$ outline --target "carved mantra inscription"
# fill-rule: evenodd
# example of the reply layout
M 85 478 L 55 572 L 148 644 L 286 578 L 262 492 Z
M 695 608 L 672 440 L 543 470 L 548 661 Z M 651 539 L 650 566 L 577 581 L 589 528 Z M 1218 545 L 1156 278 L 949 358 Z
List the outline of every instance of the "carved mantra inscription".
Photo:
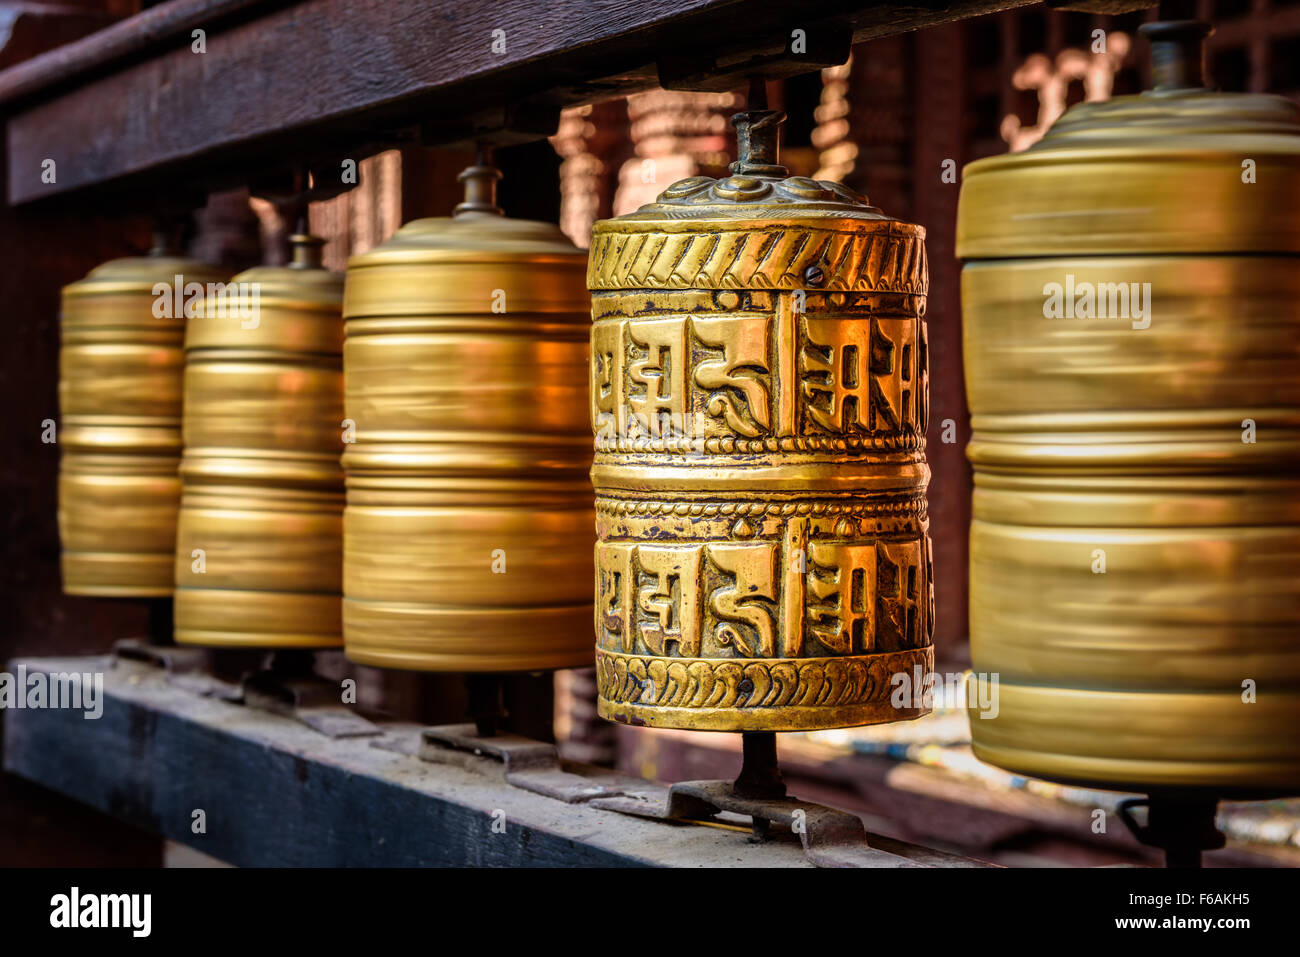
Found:
M 597 297 L 592 338 L 591 416 L 599 450 L 687 450 L 696 439 L 698 451 L 760 451 L 918 447 L 927 425 L 927 345 L 917 297 L 902 295 L 859 296 L 721 291 L 713 293 L 646 293 L 643 300 L 626 295 Z M 643 310 L 633 318 L 621 312 L 629 307 Z
M 737 515 L 734 504 L 728 513 L 681 515 L 669 504 L 662 513 L 628 512 L 628 503 L 599 499 L 597 525 L 595 630 L 598 648 L 613 652 L 684 658 L 791 658 L 868 655 L 924 647 L 931 643 L 932 599 L 930 551 L 922 500 L 903 503 L 906 511 L 888 511 L 871 504 L 798 503 L 789 515 L 781 503 L 770 503 Z
M 895 720 L 921 712 L 900 713 L 889 702 L 891 674 L 931 669 L 933 604 L 930 552 L 923 498 L 723 502 L 640 501 L 602 497 L 597 502 L 595 634 L 601 710 L 606 716 L 635 723 L 732 730 L 812 728 Z
M 923 452 L 927 413 L 927 365 L 923 287 L 860 291 L 710 288 L 597 290 L 593 297 L 591 416 L 596 435 L 597 529 L 594 621 L 600 714 L 615 720 L 658 726 L 738 731 L 827 728 L 896 720 L 923 714 L 920 704 L 897 708 L 890 702 L 891 675 L 931 669 L 933 608 Z

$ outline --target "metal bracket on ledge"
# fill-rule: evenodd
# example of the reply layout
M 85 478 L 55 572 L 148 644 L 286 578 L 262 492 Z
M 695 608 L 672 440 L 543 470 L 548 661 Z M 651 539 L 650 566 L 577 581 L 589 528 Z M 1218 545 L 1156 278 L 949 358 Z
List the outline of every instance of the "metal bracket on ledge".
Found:
M 1143 844 L 1163 850 L 1166 856 L 1166 866 L 1170 868 L 1198 868 L 1202 866 L 1202 851 L 1222 849 L 1226 844 L 1226 837 L 1216 827 L 1217 796 L 1203 794 L 1181 795 L 1153 794 L 1148 796 L 1126 799 L 1119 804 L 1118 813 L 1121 820 L 1136 839 Z M 1147 808 L 1146 823 L 1141 823 L 1133 813 L 1139 807 Z
M 242 691 L 239 686 L 217 678 L 208 672 L 209 655 L 206 649 L 151 644 L 139 639 L 122 639 L 113 645 L 113 655 L 122 660 L 143 663 L 163 670 L 169 683 L 203 697 L 214 697 L 237 703 L 242 699 Z
M 210 651 L 202 648 L 153 645 L 137 639 L 127 639 L 115 643 L 113 651 L 116 658 L 151 665 L 164 671 L 168 683 L 201 697 L 212 697 L 296 719 L 330 738 L 377 736 L 382 733 L 381 729 L 340 702 L 337 685 L 313 673 L 287 673 L 274 669 L 249 672 L 238 685 L 221 679 L 209 673 Z
M 591 802 L 593 807 L 644 817 L 686 823 L 711 823 L 718 813 L 729 812 L 750 817 L 755 840 L 767 840 L 774 825 L 798 835 L 808 861 L 819 867 L 919 867 L 927 865 L 871 846 L 863 822 L 853 814 L 791 798 L 751 798 L 735 795 L 733 782 L 724 780 L 682 781 L 667 788 L 653 786 L 643 787 L 637 792 Z
M 868 845 L 868 835 L 860 819 L 849 813 L 789 798 L 753 798 L 738 796 L 731 781 L 691 781 L 666 787 L 635 778 L 583 766 L 584 774 L 564 769 L 555 746 L 508 733 L 480 737 L 472 724 L 460 724 L 423 729 L 417 754 L 424 761 L 472 766 L 476 758 L 488 758 L 504 765 L 507 784 L 568 803 L 582 803 L 598 809 L 674 823 L 702 825 L 735 824 L 715 819 L 723 811 L 750 817 L 756 840 L 767 840 L 773 825 L 799 835 L 807 860 L 820 867 L 917 867 L 925 864 Z
M 565 770 L 554 745 L 507 733 L 481 737 L 472 723 L 431 727 L 423 730 L 417 755 L 420 759 L 433 763 L 465 763 L 464 757 L 470 755 L 492 759 L 504 765 L 506 782 L 513 786 L 571 804 L 622 795 L 629 784 L 644 784 L 641 780 L 588 768 L 596 774 L 589 776 Z
M 272 670 L 261 670 L 245 675 L 242 684 L 243 702 L 246 706 L 293 718 L 332 739 L 375 736 L 382 734 L 381 729 L 340 702 L 338 685 L 315 674 L 288 675 Z

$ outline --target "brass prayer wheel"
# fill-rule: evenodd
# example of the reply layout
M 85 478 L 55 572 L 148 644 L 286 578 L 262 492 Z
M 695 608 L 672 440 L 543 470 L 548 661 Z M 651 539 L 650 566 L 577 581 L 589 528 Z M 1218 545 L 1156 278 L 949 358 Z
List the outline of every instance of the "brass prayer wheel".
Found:
M 343 424 L 342 371 L 342 275 L 321 267 L 321 238 L 295 234 L 292 261 L 286 266 L 261 266 L 238 274 L 221 292 L 207 297 L 187 328 L 184 382 L 184 451 L 180 468 L 183 486 L 175 555 L 175 636 L 177 643 L 269 648 L 338 646 L 341 642 L 341 592 L 343 476 L 340 460 Z
M 1284 97 L 1220 93 L 1205 87 L 1200 72 L 1205 24 L 1151 24 L 1155 91 L 1074 106 L 1028 151 L 972 162 L 965 171 L 958 223 L 966 377 L 973 433 L 968 453 L 974 468 L 970 624 L 973 667 L 983 682 L 998 682 L 996 716 L 970 710 L 974 752 L 985 761 L 1022 773 L 1072 783 L 1151 792 L 1204 792 L 1244 796 L 1300 786 L 1300 268 L 1300 109 Z
M 925 306 L 928 276 L 922 227 L 892 219 L 840 184 L 790 175 L 776 160 L 780 113 L 766 110 L 737 114 L 739 157 L 727 178 L 692 177 L 669 186 L 652 205 L 595 225 L 587 279 L 592 295 L 591 419 L 597 439 L 593 469 L 597 516 L 595 636 L 600 715 L 635 725 L 729 731 L 788 731 L 880 723 L 919 716 L 928 710 L 921 693 L 932 664 L 932 595 L 924 445 L 927 411 Z M 916 693 L 899 697 L 898 673 Z
M 451 217 L 421 219 L 405 225 L 386 243 L 349 261 L 344 304 L 345 413 L 356 432 L 343 457 L 348 490 L 344 522 L 343 620 L 346 655 L 355 662 L 383 667 L 431 671 L 502 672 L 573 667 L 589 663 L 592 504 L 586 474 L 592 460 L 586 421 L 586 257 L 552 224 L 506 218 L 493 200 L 498 170 L 477 165 L 461 173 L 467 196 Z
M 161 243 L 152 255 L 111 260 L 62 290 L 59 399 L 61 418 L 58 522 L 62 547 L 62 577 L 67 594 L 114 597 L 170 597 L 173 589 L 173 567 L 180 483 L 177 471 L 181 449 L 183 342 L 187 309 L 193 309 L 209 283 L 224 281 L 229 274 L 209 265 L 165 253 Z

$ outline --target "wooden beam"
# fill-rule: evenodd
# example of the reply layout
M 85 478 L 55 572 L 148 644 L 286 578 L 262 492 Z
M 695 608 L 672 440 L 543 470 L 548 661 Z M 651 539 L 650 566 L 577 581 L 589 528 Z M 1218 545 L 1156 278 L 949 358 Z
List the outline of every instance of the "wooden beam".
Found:
M 185 186 L 221 187 L 304 158 L 353 158 L 424 135 L 426 143 L 462 141 L 506 109 L 544 116 L 562 106 L 599 100 L 655 86 L 659 59 L 696 55 L 744 71 L 744 53 L 788 45 L 792 30 L 837 23 L 859 40 L 1028 4 L 1031 0 L 929 0 L 905 7 L 873 0 L 813 0 L 784 4 L 729 0 L 548 0 L 501 0 L 470 6 L 459 0 L 306 0 L 288 5 L 269 3 L 244 9 L 232 0 L 174 0 L 61 53 L 0 74 L 0 96 L 7 96 L 8 196 L 14 205 L 110 183 L 143 200 Z M 202 21 L 205 5 L 213 15 L 204 53 L 192 52 L 189 30 Z M 56 161 L 55 183 L 42 182 L 42 161 Z
M 146 10 L 135 16 L 110 25 L 106 14 L 97 14 L 101 28 L 90 35 L 67 43 L 0 73 L 0 105 L 12 105 L 26 97 L 56 88 L 98 70 L 159 49 L 161 45 L 182 36 L 188 40 L 190 31 L 196 27 L 207 27 L 239 12 L 267 4 L 268 0 L 172 0 Z M 67 8 L 50 7 L 50 13 L 67 15 Z

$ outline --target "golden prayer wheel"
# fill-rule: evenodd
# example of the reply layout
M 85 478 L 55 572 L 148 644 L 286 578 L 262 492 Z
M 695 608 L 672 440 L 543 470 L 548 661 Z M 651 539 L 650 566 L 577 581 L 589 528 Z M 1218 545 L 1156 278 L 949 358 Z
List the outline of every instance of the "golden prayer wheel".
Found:
M 209 265 L 165 253 L 161 243 L 152 255 L 111 260 L 62 290 L 59 400 L 61 414 L 58 524 L 61 538 L 64 591 L 69 594 L 116 597 L 170 597 L 173 589 L 173 568 L 180 484 L 183 341 L 187 310 L 193 308 L 209 283 L 224 281 L 229 274 Z
M 998 702 L 995 711 L 970 704 L 974 751 L 981 759 L 1014 771 L 1061 781 L 1131 790 L 1245 795 L 1300 786 L 1300 277 L 1300 109 L 1281 96 L 1224 94 L 1204 87 L 1199 69 L 1205 24 L 1151 24 L 1155 91 L 1075 106 L 1033 148 L 978 161 L 966 168 L 958 221 L 968 398 L 972 415 L 971 648 L 981 699 Z
M 933 663 L 931 566 L 925 493 L 929 474 L 924 453 L 927 407 L 925 307 L 928 276 L 922 227 L 892 219 L 840 184 L 793 176 L 776 162 L 780 112 L 756 111 L 735 115 L 740 155 L 727 178 L 692 177 L 674 184 L 640 211 L 595 224 L 587 279 L 592 293 L 591 418 L 597 441 L 592 475 L 597 515 L 595 636 L 600 715 L 612 720 L 647 726 L 749 732 L 832 728 L 913 718 L 928 711 L 923 692 Z
M 592 505 L 586 476 L 591 454 L 586 422 L 586 257 L 552 224 L 505 218 L 493 200 L 498 170 L 479 165 L 462 172 L 467 197 L 452 216 L 411 221 L 380 247 L 349 260 L 344 305 L 346 336 L 344 351 L 346 417 L 355 428 L 355 442 L 346 446 L 347 503 L 344 520 L 343 623 L 347 657 L 374 666 L 431 671 L 500 672 L 563 668 L 589 664 Z
M 290 238 L 294 251 L 290 265 L 258 267 L 236 275 L 225 289 L 207 297 L 186 331 L 183 488 L 175 555 L 175 638 L 178 643 L 271 648 L 336 646 L 341 644 L 341 592 L 343 477 L 340 459 L 343 424 L 342 373 L 342 276 L 321 267 L 319 238 L 299 234 Z

